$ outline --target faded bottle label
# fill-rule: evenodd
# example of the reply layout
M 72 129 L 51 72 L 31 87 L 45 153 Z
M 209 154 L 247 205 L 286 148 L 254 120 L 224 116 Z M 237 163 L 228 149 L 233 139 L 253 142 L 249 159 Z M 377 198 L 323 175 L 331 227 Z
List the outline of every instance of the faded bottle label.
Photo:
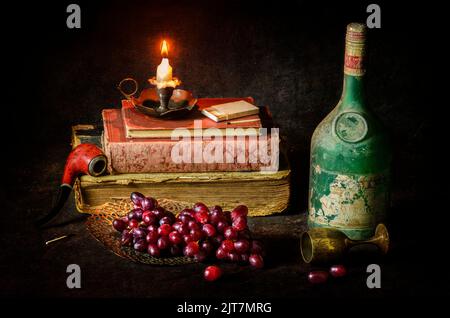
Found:
M 388 206 L 389 200 L 388 186 L 389 182 L 388 173 L 365 175 L 354 175 L 342 174 L 330 171 L 325 171 L 317 164 L 312 166 L 311 175 L 311 181 L 309 203 L 309 218 L 311 226 L 322 226 L 338 228 L 344 232 L 352 239 L 366 239 L 371 235 L 373 230 L 378 223 L 384 220 Z

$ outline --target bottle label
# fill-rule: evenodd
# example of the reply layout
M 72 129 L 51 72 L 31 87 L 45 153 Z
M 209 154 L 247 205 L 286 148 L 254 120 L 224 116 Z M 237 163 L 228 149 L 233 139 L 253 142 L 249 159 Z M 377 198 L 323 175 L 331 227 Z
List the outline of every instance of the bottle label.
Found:
M 309 218 L 314 224 L 322 226 L 338 228 L 344 230 L 362 230 L 376 226 L 379 222 L 383 220 L 389 203 L 388 184 L 388 173 L 372 175 L 353 175 L 341 174 L 337 172 L 325 171 L 318 165 L 313 165 L 311 173 L 310 202 L 309 200 Z M 359 236 L 354 239 L 361 239 Z
M 345 112 L 336 117 L 334 125 L 334 130 L 336 134 L 339 138 L 345 142 L 353 143 L 358 142 L 364 139 L 367 134 L 368 130 L 368 126 L 366 121 L 362 115 L 356 112 Z

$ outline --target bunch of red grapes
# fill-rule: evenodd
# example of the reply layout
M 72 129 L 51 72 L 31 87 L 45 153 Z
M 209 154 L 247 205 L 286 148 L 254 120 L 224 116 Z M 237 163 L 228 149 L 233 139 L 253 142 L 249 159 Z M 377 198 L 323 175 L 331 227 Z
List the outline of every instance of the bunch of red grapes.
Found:
M 256 240 L 252 240 L 250 231 L 247 225 L 248 208 L 244 205 L 239 205 L 231 211 L 223 211 L 219 205 L 209 208 L 204 203 L 196 203 L 192 209 L 184 209 L 177 216 L 158 205 L 157 200 L 134 191 L 130 196 L 135 208 L 129 212 L 127 216 L 114 220 L 113 227 L 122 234 L 120 243 L 124 246 L 131 246 L 137 251 L 147 253 L 154 257 L 173 256 L 185 256 L 193 258 L 197 261 L 202 262 L 208 259 L 216 259 L 248 264 L 256 268 L 262 268 L 264 265 L 262 244 Z

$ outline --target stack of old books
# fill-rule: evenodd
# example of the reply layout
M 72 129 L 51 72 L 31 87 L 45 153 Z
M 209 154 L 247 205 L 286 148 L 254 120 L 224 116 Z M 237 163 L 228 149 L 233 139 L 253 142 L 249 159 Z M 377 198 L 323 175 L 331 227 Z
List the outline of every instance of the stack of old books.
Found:
M 259 107 L 256 112 L 248 107 L 244 117 L 234 118 L 225 114 L 227 109 L 234 110 L 254 103 L 253 98 L 200 98 L 197 102 L 198 109 L 181 119 L 164 119 L 151 117 L 138 112 L 128 100 L 122 101 L 122 109 L 104 109 L 102 113 L 103 127 L 99 129 L 89 125 L 77 125 L 72 128 L 72 147 L 85 142 L 95 143 L 102 148 L 108 160 L 108 174 L 100 177 L 81 176 L 74 186 L 77 209 L 85 213 L 98 208 L 104 203 L 129 197 L 130 192 L 137 191 L 158 198 L 163 198 L 190 203 L 201 201 L 208 205 L 220 205 L 226 209 L 231 209 L 240 203 L 248 206 L 250 215 L 266 215 L 281 212 L 287 208 L 290 194 L 289 167 L 279 148 L 278 135 L 274 129 L 271 116 L 266 107 Z

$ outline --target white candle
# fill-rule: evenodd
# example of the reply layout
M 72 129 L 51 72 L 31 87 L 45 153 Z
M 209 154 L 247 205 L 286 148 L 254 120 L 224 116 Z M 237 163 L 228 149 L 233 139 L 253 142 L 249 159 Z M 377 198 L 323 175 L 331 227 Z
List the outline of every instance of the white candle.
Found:
M 169 63 L 168 56 L 168 48 L 167 44 L 165 40 L 163 40 L 161 51 L 162 60 L 161 64 L 157 67 L 157 74 L 156 76 L 157 82 L 167 82 L 172 80 L 172 68 Z
M 171 81 L 172 79 L 172 67 L 170 66 L 168 58 L 163 58 L 160 65 L 157 67 L 157 71 L 156 78 L 158 82 L 162 82 Z

